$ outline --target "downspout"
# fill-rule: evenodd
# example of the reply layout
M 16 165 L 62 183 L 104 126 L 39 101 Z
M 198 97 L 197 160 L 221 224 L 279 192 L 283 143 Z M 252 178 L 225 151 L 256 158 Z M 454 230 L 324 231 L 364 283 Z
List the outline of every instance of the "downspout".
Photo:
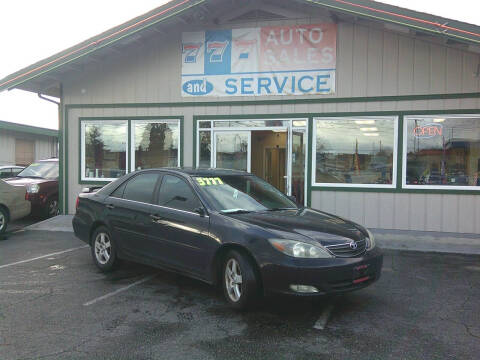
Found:
M 59 168 L 59 198 L 60 214 L 66 214 L 64 207 L 64 179 L 63 152 L 63 103 L 63 87 L 61 83 L 59 87 L 60 91 L 60 102 L 58 102 L 45 96 L 40 93 L 37 93 L 38 97 L 43 100 L 56 104 L 58 107 L 58 146 Z

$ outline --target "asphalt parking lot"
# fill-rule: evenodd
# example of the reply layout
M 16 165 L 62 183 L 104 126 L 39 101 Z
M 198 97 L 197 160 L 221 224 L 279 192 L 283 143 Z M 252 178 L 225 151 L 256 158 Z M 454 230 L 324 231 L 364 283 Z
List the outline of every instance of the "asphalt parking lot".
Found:
M 369 288 L 342 296 L 314 301 L 290 298 L 269 298 L 262 302 L 255 311 L 241 313 L 230 310 L 216 289 L 200 282 L 145 266 L 127 263 L 118 270 L 107 275 L 100 273 L 91 261 L 89 249 L 71 233 L 16 230 L 0 241 L 0 359 L 257 359 L 479 359 L 480 346 L 480 256 L 475 256 L 396 251 L 386 251 L 382 278 Z

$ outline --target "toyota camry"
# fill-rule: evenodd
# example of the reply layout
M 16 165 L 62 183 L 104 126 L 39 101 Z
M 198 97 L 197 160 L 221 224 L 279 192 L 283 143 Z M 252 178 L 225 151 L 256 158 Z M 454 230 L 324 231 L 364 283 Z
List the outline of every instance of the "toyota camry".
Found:
M 178 272 L 211 284 L 221 285 L 227 302 L 236 308 L 246 308 L 264 294 L 279 293 L 306 296 L 316 296 L 362 289 L 380 278 L 383 256 L 375 244 L 374 236 L 368 229 L 340 217 L 299 205 L 291 198 L 256 176 L 241 171 L 213 169 L 167 169 L 163 168 L 137 171 L 124 176 L 98 190 L 88 188 L 78 196 L 73 224 L 76 236 L 90 245 L 93 262 L 104 272 L 115 268 L 122 258 Z

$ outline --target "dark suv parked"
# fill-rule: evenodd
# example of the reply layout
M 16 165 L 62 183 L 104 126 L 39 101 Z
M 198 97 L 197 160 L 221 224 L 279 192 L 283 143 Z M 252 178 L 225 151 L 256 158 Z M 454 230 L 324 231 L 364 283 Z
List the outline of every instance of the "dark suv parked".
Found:
M 45 217 L 51 217 L 59 214 L 58 197 L 58 188 L 59 164 L 58 159 L 48 159 L 33 163 L 23 170 L 17 176 L 4 180 L 11 185 L 24 185 L 27 189 L 27 199 L 31 202 L 33 214 Z

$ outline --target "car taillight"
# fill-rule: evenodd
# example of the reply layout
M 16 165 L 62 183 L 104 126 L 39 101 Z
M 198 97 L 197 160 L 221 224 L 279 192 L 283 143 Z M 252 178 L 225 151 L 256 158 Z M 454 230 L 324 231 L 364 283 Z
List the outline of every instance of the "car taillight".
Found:
M 76 204 L 76 208 L 75 206 L 76 210 L 78 210 L 79 204 L 79 198 L 77 195 Z

